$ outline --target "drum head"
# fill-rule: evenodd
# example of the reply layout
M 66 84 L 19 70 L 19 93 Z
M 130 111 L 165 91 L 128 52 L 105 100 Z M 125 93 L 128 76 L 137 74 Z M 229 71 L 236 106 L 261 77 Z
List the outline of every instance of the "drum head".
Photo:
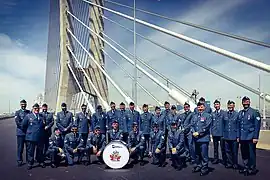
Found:
M 107 145 L 104 150 L 103 155 L 103 159 L 106 165 L 113 169 L 118 169 L 122 168 L 128 163 L 129 159 L 129 152 L 127 147 L 120 141 L 113 141 Z

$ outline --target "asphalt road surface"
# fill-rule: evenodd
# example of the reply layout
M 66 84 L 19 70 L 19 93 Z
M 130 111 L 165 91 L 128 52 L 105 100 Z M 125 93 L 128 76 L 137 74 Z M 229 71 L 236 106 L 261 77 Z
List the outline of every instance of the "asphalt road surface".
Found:
M 118 170 L 106 170 L 104 165 L 93 164 L 86 167 L 83 165 L 75 165 L 71 167 L 59 167 L 53 170 L 49 165 L 44 169 L 37 167 L 27 172 L 27 166 L 17 167 L 16 160 L 16 147 L 15 124 L 13 119 L 8 119 L 6 120 L 1 120 L 0 123 L 1 130 L 0 131 L 0 171 L 1 179 L 6 180 L 23 180 L 27 179 L 32 180 L 69 180 L 74 179 L 85 180 L 160 180 L 190 180 L 194 179 L 221 180 L 238 180 L 247 179 L 266 180 L 270 178 L 270 151 L 257 150 L 257 166 L 260 172 L 255 176 L 245 177 L 237 172 L 230 169 L 226 169 L 221 165 L 216 165 L 208 164 L 214 170 L 204 177 L 200 177 L 198 173 L 194 174 L 192 172 L 192 167 L 188 167 L 180 171 L 175 170 L 170 166 L 170 162 L 168 159 L 168 165 L 162 169 L 154 166 L 149 163 L 142 167 L 138 164 L 131 168 Z

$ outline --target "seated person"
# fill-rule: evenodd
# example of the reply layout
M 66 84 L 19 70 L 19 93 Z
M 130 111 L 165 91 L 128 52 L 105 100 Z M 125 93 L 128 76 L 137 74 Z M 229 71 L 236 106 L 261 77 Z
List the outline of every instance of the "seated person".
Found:
M 169 131 L 168 136 L 168 141 L 169 149 L 171 153 L 172 165 L 175 169 L 180 170 L 184 167 L 186 166 L 186 160 L 184 140 L 184 131 L 180 129 L 178 131 L 178 126 L 176 122 L 172 120 L 171 125 L 171 131 Z
M 152 164 L 157 165 L 160 167 L 163 166 L 165 166 L 166 155 L 165 146 L 166 145 L 165 143 L 164 132 L 160 130 L 159 129 L 159 125 L 156 121 L 153 125 L 153 129 L 150 134 L 150 149 L 149 147 L 150 152 L 149 153 L 150 157 L 152 157 Z
M 51 161 L 51 166 L 52 168 L 56 168 L 60 163 L 63 157 L 65 157 L 65 154 L 63 149 L 64 145 L 64 140 L 62 135 L 61 134 L 60 130 L 56 127 L 54 130 L 54 136 L 49 139 L 49 145 L 47 153 L 50 157 Z
M 72 166 L 74 163 L 74 158 L 76 154 L 78 157 L 78 163 L 80 163 L 82 158 L 82 153 L 84 145 L 84 141 L 80 136 L 78 132 L 78 130 L 77 125 L 73 124 L 71 129 L 71 133 L 69 133 L 65 136 L 64 143 L 64 149 L 66 157 L 66 158 L 68 165 Z
M 140 162 L 141 167 L 142 166 L 144 165 L 144 161 L 143 161 L 145 149 L 146 148 L 145 139 L 142 132 L 138 130 L 138 124 L 137 122 L 133 122 L 132 128 L 134 129 L 129 133 L 128 140 L 128 147 L 130 151 L 130 157 L 135 160 L 134 161 L 133 163 L 137 163 L 139 159 Z
M 123 141 L 123 131 L 121 130 L 119 130 L 119 124 L 117 120 L 114 120 L 112 123 L 112 129 L 108 131 L 108 141 L 111 142 L 113 140 L 119 140 Z
M 99 161 L 99 162 L 103 162 L 102 155 L 104 148 L 105 150 L 106 143 L 106 139 L 104 134 L 101 134 L 101 131 L 100 126 L 96 126 L 94 130 L 94 132 L 91 132 L 88 137 L 85 149 L 83 150 L 86 152 L 87 156 L 87 162 L 85 164 L 87 167 L 90 163 L 91 165 L 91 154 L 95 154 Z

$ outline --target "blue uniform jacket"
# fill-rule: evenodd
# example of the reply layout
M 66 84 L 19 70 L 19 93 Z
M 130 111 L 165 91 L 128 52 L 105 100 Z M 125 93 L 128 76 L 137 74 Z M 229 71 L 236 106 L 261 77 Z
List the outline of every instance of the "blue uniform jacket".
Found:
M 112 129 L 112 122 L 115 120 L 117 120 L 117 111 L 119 110 L 116 109 L 114 110 L 109 110 L 107 113 L 107 123 L 106 124 L 108 129 Z
M 55 135 L 49 139 L 49 146 L 48 150 L 51 151 L 58 152 L 58 148 L 63 148 L 64 146 L 64 140 L 62 136 L 60 135 Z
M 58 112 L 56 118 L 56 125 L 62 133 L 63 132 L 64 132 L 65 127 L 68 130 L 64 133 L 71 131 L 70 130 L 73 124 L 73 114 L 71 112 L 67 111 L 66 112 L 62 111 L 60 112 Z
M 198 132 L 199 134 L 199 136 L 195 138 L 196 137 L 192 138 L 197 142 L 209 142 L 210 140 L 210 131 L 212 120 L 211 114 L 204 112 L 202 114 L 198 113 L 193 116 L 192 120 L 191 133 Z
M 170 117 L 171 113 L 170 109 L 166 109 L 163 111 L 162 111 L 161 115 L 162 113 L 162 118 L 164 119 L 165 127 L 167 128 L 170 127 L 170 123 L 169 125 L 168 122 L 171 122 L 171 115 Z M 167 129 L 169 130 L 171 128 Z
M 153 121 L 153 114 L 149 112 L 143 112 L 140 117 L 140 121 L 139 126 L 140 131 L 141 131 L 145 134 L 150 134 L 152 127 L 151 128 Z
M 185 134 L 189 133 L 191 128 L 192 122 L 192 120 L 194 113 L 190 111 L 186 112 L 185 112 L 179 115 L 179 122 L 181 122 L 182 127 L 183 125 L 184 132 Z M 178 127 L 180 126 L 178 123 Z M 181 129 L 180 127 L 179 129 Z
M 94 147 L 94 146 L 96 147 L 98 151 L 103 151 L 105 148 L 106 144 L 106 140 L 105 135 L 101 134 L 98 136 L 95 134 L 91 132 L 88 136 L 87 142 L 86 144 L 86 148 L 90 148 L 89 149 Z
M 160 114 L 154 114 L 153 117 L 153 123 L 157 123 L 159 125 L 159 129 L 162 131 L 165 131 L 166 127 L 165 126 L 166 123 L 164 121 L 164 117 Z
M 261 119 L 259 111 L 250 107 L 247 109 L 241 110 L 238 115 L 239 115 L 238 117 L 240 125 L 240 132 L 239 136 L 240 140 L 247 140 L 258 139 L 259 137 L 261 123 Z
M 78 133 L 76 133 L 70 132 L 72 133 L 68 133 L 65 137 L 64 142 L 64 147 L 66 151 L 71 152 L 75 149 L 78 148 L 83 148 L 84 146 L 84 141 Z
M 40 139 L 44 136 L 45 120 L 42 114 L 40 113 L 37 114 L 31 113 L 27 115 L 26 115 L 24 119 L 22 124 L 24 132 L 26 132 L 25 140 L 28 141 L 37 142 L 42 140 Z
M 238 137 L 239 139 L 239 125 L 238 116 L 238 112 L 234 111 L 230 112 L 231 111 L 227 111 L 225 114 L 223 124 L 224 129 L 223 132 L 223 138 L 226 140 L 237 140 Z
M 119 140 L 123 141 L 123 131 L 121 130 L 112 130 L 114 129 L 108 131 L 108 136 L 109 142 L 113 140 Z
M 212 112 L 212 117 L 211 132 L 212 136 L 223 136 L 223 132 L 224 126 L 223 128 L 224 122 L 223 124 L 225 113 L 227 113 L 223 110 L 218 110 L 220 111 L 216 111 Z
M 77 113 L 75 117 L 75 121 L 78 127 L 78 132 L 81 133 L 86 133 L 86 135 L 89 131 L 91 122 L 91 118 L 89 114 L 87 113 L 83 114 L 85 113 L 82 112 L 78 113 Z
M 168 134 L 168 143 L 169 149 L 176 148 L 177 152 L 180 153 L 185 151 L 184 140 L 184 134 L 183 130 L 179 130 L 175 131 L 170 131 Z
M 161 150 L 161 149 L 165 148 L 165 141 L 164 132 L 160 130 L 156 131 L 158 132 L 151 131 L 150 136 L 150 146 L 149 151 L 153 153 L 154 153 L 157 148 Z
M 23 120 L 27 114 L 32 113 L 28 110 L 23 110 L 21 109 L 15 112 L 15 122 L 17 127 L 16 131 L 16 135 L 19 136 L 24 136 L 25 134 L 25 133 L 22 128 L 22 124 Z
M 92 116 L 92 131 L 94 131 L 95 126 L 100 126 L 101 133 L 106 133 L 106 129 L 107 117 L 105 112 L 101 111 L 96 111 Z
M 117 118 L 119 125 L 119 129 L 123 131 L 125 133 L 129 132 L 128 131 L 127 127 L 128 119 L 127 115 L 126 110 L 120 110 L 118 111 L 117 112 Z
M 43 115 L 45 119 L 45 128 L 47 125 L 47 129 L 45 131 L 45 135 L 48 137 L 50 137 L 52 133 L 52 129 L 51 129 L 54 124 L 54 121 L 53 114 L 48 112 L 42 112 Z
M 134 121 L 135 122 L 139 124 L 140 122 L 140 113 L 138 111 L 134 110 L 132 112 L 129 108 L 129 110 L 126 110 L 127 120 L 127 130 L 129 133 L 132 129 L 132 125 Z
M 129 133 L 128 140 L 128 146 L 129 148 L 133 148 L 135 147 L 136 149 L 140 147 L 141 146 L 145 147 L 146 143 L 145 145 L 145 138 L 143 134 L 143 132 L 139 131 L 136 132 L 132 131 Z

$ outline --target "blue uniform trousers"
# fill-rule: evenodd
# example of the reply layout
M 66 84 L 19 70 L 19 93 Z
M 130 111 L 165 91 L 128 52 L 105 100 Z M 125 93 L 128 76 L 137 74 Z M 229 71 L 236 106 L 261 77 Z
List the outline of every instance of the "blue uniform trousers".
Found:
M 248 169 L 246 170 L 252 169 L 256 169 L 256 144 L 253 143 L 252 140 L 244 140 L 240 141 L 240 143 L 241 144 L 240 148 L 242 156 L 243 163 L 244 165 L 244 169 Z
M 17 161 L 19 162 L 23 162 L 23 153 L 25 144 L 26 144 L 25 140 L 25 136 L 24 135 L 22 136 L 17 136 Z M 26 157 L 26 162 L 27 160 L 27 156 Z M 27 153 L 25 154 L 27 155 Z
M 213 136 L 214 153 L 214 160 L 219 160 L 219 143 L 220 145 L 222 156 L 223 163 L 226 163 L 227 161 L 225 147 L 225 142 L 223 138 L 224 137 L 218 136 Z
M 152 163 L 155 164 L 163 164 L 166 160 L 166 150 L 165 152 L 166 148 L 165 147 L 159 150 L 161 151 L 158 153 L 153 152 L 153 156 Z
M 238 153 L 239 143 L 235 140 L 225 140 L 225 147 L 227 158 L 227 164 L 230 166 L 236 165 L 237 167 L 238 163 Z
M 44 145 L 43 142 L 27 141 L 26 144 L 27 157 L 28 165 L 32 166 L 34 163 L 34 157 L 36 151 L 36 159 L 38 163 L 44 163 L 43 145 Z
M 185 134 L 185 141 L 184 146 L 185 144 L 186 154 L 187 158 L 191 160 L 191 162 L 195 162 L 196 157 L 194 149 L 195 149 L 193 141 L 193 138 L 191 133 L 187 133 L 189 134 Z
M 130 158 L 134 159 L 135 160 L 139 160 L 137 159 L 143 160 L 145 151 L 145 147 L 144 146 L 140 146 L 140 147 L 135 149 L 134 151 L 130 153 Z
M 196 160 L 197 167 L 201 169 L 202 172 L 205 171 L 209 170 L 208 169 L 209 155 L 208 157 L 209 142 L 195 142 L 195 146 Z

